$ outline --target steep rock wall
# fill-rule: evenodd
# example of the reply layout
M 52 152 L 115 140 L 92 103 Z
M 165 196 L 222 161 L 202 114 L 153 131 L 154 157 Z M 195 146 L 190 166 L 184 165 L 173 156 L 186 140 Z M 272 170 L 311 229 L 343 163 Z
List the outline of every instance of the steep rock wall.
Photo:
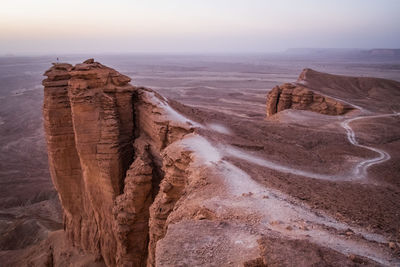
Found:
M 148 266 L 155 266 L 156 258 L 155 260 L 156 246 L 157 242 L 165 236 L 168 225 L 167 221 L 168 217 L 173 210 L 177 202 L 182 196 L 187 183 L 187 178 L 188 176 L 187 169 L 191 161 L 188 151 L 182 151 L 182 149 L 169 149 L 169 147 L 163 152 L 163 170 L 165 175 L 160 186 L 160 191 L 150 209 L 150 221 L 149 219 L 150 230 L 149 249 Z
M 45 87 L 44 113 L 46 134 L 48 142 L 50 167 L 53 180 L 59 193 L 62 204 L 65 211 L 65 229 L 71 242 L 77 246 L 101 256 L 107 264 L 113 265 L 116 251 L 116 239 L 115 234 L 112 230 L 112 222 L 108 219 L 114 204 L 114 198 L 122 192 L 123 186 L 123 178 L 133 159 L 133 110 L 132 95 L 135 90 L 133 86 L 129 85 L 129 78 L 120 74 L 113 70 L 93 61 L 89 60 L 74 67 L 63 64 L 56 64 L 44 74 L 49 77 L 42 83 Z
M 164 98 L 153 91 L 145 88 L 136 88 L 129 84 L 130 78 L 119 73 L 92 60 L 74 66 L 67 64 L 55 64 L 45 74 L 48 78 L 43 81 L 45 96 L 43 109 L 51 175 L 60 197 L 64 212 L 64 227 L 68 238 L 73 245 L 95 255 L 109 266 L 145 266 L 148 258 L 151 266 L 154 262 L 155 242 L 164 235 L 164 218 L 161 214 L 168 216 L 173 207 L 174 201 L 168 201 L 169 209 L 165 208 L 165 200 L 160 204 L 155 203 L 150 208 L 159 191 L 161 181 L 171 166 L 169 156 L 161 153 L 167 146 L 193 131 L 193 123 L 172 109 Z M 165 191 L 166 187 L 162 185 L 161 192 Z M 162 219 L 158 222 L 160 215 Z
M 152 193 L 153 165 L 148 150 L 148 146 L 139 149 L 140 155 L 135 160 L 127 172 L 123 194 L 116 197 L 113 213 L 114 217 L 114 226 L 113 230 L 117 235 L 117 246 L 116 263 L 120 266 L 141 266 L 146 261 L 147 253 L 149 208 L 153 200 Z
M 267 95 L 266 111 L 267 117 L 286 109 L 292 109 L 307 110 L 328 115 L 342 115 L 354 108 L 349 105 L 323 95 L 316 93 L 302 85 L 296 85 L 288 83 L 282 84 L 284 85 L 274 87 Z
M 76 245 L 87 247 L 86 240 L 93 239 L 96 234 L 90 231 L 90 225 L 89 218 L 93 215 L 91 205 L 85 193 L 85 189 L 81 165 L 76 146 L 72 119 L 71 106 L 68 94 L 68 82 L 71 77 L 69 72 L 73 67 L 68 64 L 56 64 L 44 74 L 49 77 L 42 82 L 45 87 L 43 112 L 49 160 L 49 164 L 52 180 L 58 192 L 64 211 L 64 228 L 69 239 Z

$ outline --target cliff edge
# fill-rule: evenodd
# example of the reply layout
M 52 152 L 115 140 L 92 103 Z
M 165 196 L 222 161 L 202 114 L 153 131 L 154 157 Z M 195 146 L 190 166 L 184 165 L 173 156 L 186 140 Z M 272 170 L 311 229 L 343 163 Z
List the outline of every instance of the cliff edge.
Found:
M 342 115 L 355 108 L 340 101 L 334 99 L 314 92 L 303 86 L 286 83 L 282 85 L 274 87 L 268 94 L 266 112 L 267 116 L 271 116 L 276 113 L 288 109 L 292 109 L 307 110 L 327 115 Z
M 64 227 L 68 238 L 73 245 L 98 256 L 109 266 L 144 265 L 147 259 L 147 248 L 149 236 L 149 208 L 158 192 L 161 179 L 165 174 L 161 151 L 171 143 L 193 131 L 192 126 L 169 108 L 166 100 L 156 93 L 148 89 L 135 87 L 129 84 L 130 78 L 92 60 L 74 66 L 67 64 L 55 64 L 45 74 L 48 78 L 43 81 L 45 95 L 43 111 L 51 174 L 55 186 L 59 194 L 64 211 Z M 154 242 L 162 233 L 151 234 L 150 242 Z M 157 217 L 158 209 L 154 209 L 153 217 Z M 156 219 L 161 229 L 162 220 Z
M 400 110 L 400 106 L 397 100 L 400 98 L 400 82 L 385 79 L 366 77 L 354 77 L 324 73 L 307 68 L 302 71 L 296 83 L 286 83 L 282 85 L 274 87 L 267 95 L 266 110 L 267 117 L 286 109 L 306 110 L 327 115 L 343 115 L 352 110 L 368 110 L 374 112 L 395 112 Z

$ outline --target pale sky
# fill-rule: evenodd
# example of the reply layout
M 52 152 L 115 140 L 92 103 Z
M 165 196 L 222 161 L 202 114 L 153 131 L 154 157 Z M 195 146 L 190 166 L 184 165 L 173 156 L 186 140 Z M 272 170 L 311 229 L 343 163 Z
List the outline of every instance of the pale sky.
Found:
M 140 53 L 250 53 L 283 51 L 289 48 L 311 47 L 320 48 L 400 48 L 400 0 L 208 0 L 62 0 L 0 0 L 0 54 L 6 54 L 103 53 L 123 53 L 127 52 Z

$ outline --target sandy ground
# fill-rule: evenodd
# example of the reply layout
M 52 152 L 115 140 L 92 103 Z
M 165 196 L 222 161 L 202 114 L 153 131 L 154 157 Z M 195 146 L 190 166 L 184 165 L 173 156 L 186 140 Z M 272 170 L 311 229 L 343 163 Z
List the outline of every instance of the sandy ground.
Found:
M 306 112 L 300 112 L 304 116 L 309 116 L 310 123 L 314 128 L 309 128 L 303 117 L 302 126 L 284 122 L 284 117 L 277 121 L 262 121 L 245 119 L 214 112 L 194 112 L 202 114 L 193 114 L 190 108 L 176 105 L 176 108 L 182 112 L 204 121 L 213 122 L 230 134 L 221 133 L 217 134 L 213 131 L 200 129 L 201 134 L 208 136 L 217 143 L 224 156 L 240 168 L 250 174 L 252 178 L 268 187 L 275 188 L 308 203 L 311 207 L 323 210 L 340 220 L 371 229 L 377 232 L 387 234 L 390 238 L 398 240 L 400 226 L 399 222 L 400 200 L 398 182 L 399 154 L 393 150 L 398 147 L 397 138 L 392 137 L 400 135 L 398 127 L 390 120 L 396 120 L 397 116 L 388 121 L 383 116 L 381 124 L 386 122 L 385 126 L 388 132 L 387 139 L 380 141 L 380 145 L 364 144 L 379 149 L 391 151 L 391 157 L 382 163 L 391 167 L 383 169 L 379 164 L 373 165 L 367 169 L 359 170 L 359 165 L 367 160 L 376 159 L 381 155 L 367 149 L 356 146 L 350 142 L 344 128 L 340 127 L 340 119 Z M 360 131 L 367 135 L 367 129 L 360 129 L 356 125 L 355 132 Z M 369 120 L 365 118 L 354 122 L 355 124 L 364 123 Z M 314 117 L 319 117 L 319 127 Z M 362 176 L 356 171 L 365 172 Z M 288 114 L 280 114 L 281 118 Z M 341 118 L 344 123 L 347 118 Z M 297 111 L 287 111 L 292 113 Z M 380 172 L 375 171 L 380 168 Z M 374 120 L 379 118 L 370 118 Z

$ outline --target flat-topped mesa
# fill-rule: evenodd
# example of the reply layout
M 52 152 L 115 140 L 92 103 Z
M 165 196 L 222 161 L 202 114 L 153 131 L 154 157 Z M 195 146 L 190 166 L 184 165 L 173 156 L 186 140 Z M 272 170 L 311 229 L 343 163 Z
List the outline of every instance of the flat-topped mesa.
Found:
M 392 113 L 400 110 L 400 104 L 398 100 L 400 97 L 400 82 L 386 79 L 370 77 L 356 77 L 332 74 L 319 72 L 311 69 L 304 69 L 297 80 L 297 85 L 302 85 L 313 91 L 339 99 L 344 99 L 362 108 L 373 112 L 386 113 Z
M 149 89 L 135 87 L 129 84 L 131 78 L 90 59 L 74 66 L 67 64 L 55 64 L 44 74 L 48 77 L 43 81 L 44 89 L 44 103 L 43 110 L 51 176 L 59 195 L 64 212 L 64 228 L 68 238 L 74 246 L 94 254 L 109 266 L 142 266 L 146 264 L 149 239 L 149 226 L 150 216 L 157 217 L 164 206 L 150 213 L 150 207 L 159 190 L 159 184 L 163 177 L 164 161 L 161 151 L 175 141 L 192 132 L 194 123 L 174 111 L 163 97 Z M 152 227 L 152 231 L 159 231 L 157 227 L 163 227 L 164 222 L 160 221 L 158 226 Z M 163 236 L 152 237 L 152 245 Z M 156 248 L 148 248 L 153 255 Z
M 267 116 L 271 116 L 286 109 L 307 110 L 327 115 L 342 115 L 354 108 L 349 105 L 328 97 L 318 94 L 301 85 L 296 85 L 288 83 L 282 84 L 284 85 L 274 87 L 268 94 L 266 112 Z
M 323 92 L 333 84 L 337 85 L 335 88 L 335 93 L 339 98 L 347 95 L 345 94 L 340 94 L 346 91 L 346 83 L 343 83 L 344 76 L 340 76 L 320 73 L 310 69 L 304 69 L 300 75 L 296 83 L 285 83 L 282 85 L 274 87 L 267 95 L 266 108 L 266 113 L 267 117 L 271 116 L 286 109 L 306 110 L 328 115 L 342 115 L 350 111 L 355 109 L 355 107 L 349 104 L 343 102 L 335 98 L 326 96 L 320 93 L 314 91 Z M 354 78 L 346 77 L 346 79 L 357 79 L 359 78 Z M 332 89 L 327 92 L 332 94 Z M 343 85 L 342 89 L 339 85 Z

